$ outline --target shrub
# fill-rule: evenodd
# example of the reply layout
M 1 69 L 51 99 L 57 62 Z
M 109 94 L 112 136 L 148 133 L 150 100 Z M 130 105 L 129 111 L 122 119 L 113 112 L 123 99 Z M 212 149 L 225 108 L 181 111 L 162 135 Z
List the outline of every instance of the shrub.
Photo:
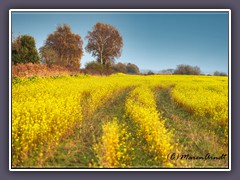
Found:
M 151 71 L 148 71 L 147 75 L 154 75 L 155 73 Z
M 214 76 L 227 76 L 227 73 L 223 72 L 221 72 L 215 71 L 214 74 Z
M 88 70 L 89 70 L 94 73 L 104 74 L 105 70 L 106 72 L 106 67 L 105 69 L 104 65 L 100 64 L 101 63 L 94 61 L 90 61 L 92 62 L 88 62 L 85 66 L 85 69 Z
M 178 74 L 193 75 L 199 75 L 201 71 L 199 67 L 195 66 L 194 67 L 189 65 L 185 65 L 181 64 L 180 66 L 179 64 L 174 72 L 174 74 Z
M 114 65 L 113 66 L 113 70 L 117 72 L 126 73 L 127 73 L 127 69 L 126 64 L 120 62 Z
M 130 74 L 139 74 L 139 70 L 138 66 L 134 64 L 128 63 L 126 67 L 127 69 L 127 73 Z

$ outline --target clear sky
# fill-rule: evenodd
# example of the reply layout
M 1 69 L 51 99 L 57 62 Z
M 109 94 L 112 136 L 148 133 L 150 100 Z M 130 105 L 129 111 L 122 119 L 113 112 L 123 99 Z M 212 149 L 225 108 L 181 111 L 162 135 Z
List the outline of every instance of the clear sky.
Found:
M 187 64 L 200 67 L 203 73 L 212 73 L 217 70 L 228 73 L 228 12 L 139 12 L 132 13 L 120 12 L 57 12 L 53 13 L 49 12 L 14 12 L 12 15 L 12 32 L 14 36 L 28 34 L 35 38 L 37 49 L 44 45 L 47 36 L 56 30 L 57 25 L 65 23 L 71 27 L 73 33 L 79 34 L 84 41 L 83 50 L 87 43 L 85 37 L 95 24 L 99 22 L 110 24 L 116 27 L 123 38 L 123 46 L 121 58 L 116 59 L 116 62 L 130 62 L 136 64 L 142 70 L 150 70 L 157 71 L 170 68 L 175 68 L 180 64 Z M 81 69 L 89 61 L 95 60 L 91 55 L 84 50 L 84 54 L 81 60 Z

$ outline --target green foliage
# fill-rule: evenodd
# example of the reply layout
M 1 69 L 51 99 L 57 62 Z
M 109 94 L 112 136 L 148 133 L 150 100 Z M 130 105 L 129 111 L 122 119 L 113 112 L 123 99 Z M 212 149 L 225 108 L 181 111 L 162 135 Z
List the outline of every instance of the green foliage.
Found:
M 29 35 L 21 35 L 12 41 L 12 61 L 14 64 L 23 63 L 37 63 L 41 62 L 38 60 L 40 59 L 36 48 L 35 41 L 33 37 Z
M 24 81 L 22 78 L 17 77 L 13 77 L 12 79 L 12 83 L 13 85 L 16 84 L 20 83 Z

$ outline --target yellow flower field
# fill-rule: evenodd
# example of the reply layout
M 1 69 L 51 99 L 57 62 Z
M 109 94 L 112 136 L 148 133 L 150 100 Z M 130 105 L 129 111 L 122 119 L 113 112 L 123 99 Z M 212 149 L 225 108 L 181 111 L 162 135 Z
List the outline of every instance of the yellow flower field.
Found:
M 166 167 L 226 167 L 229 160 L 221 161 L 214 161 L 194 162 L 186 161 L 179 163 L 175 160 L 169 159 L 169 153 L 185 153 L 195 150 L 196 155 L 202 155 L 206 152 L 212 152 L 217 156 L 216 148 L 222 153 L 228 153 L 228 77 L 168 75 L 138 76 L 134 75 L 117 74 L 103 77 L 81 75 L 72 76 L 22 79 L 12 80 L 12 130 L 11 134 L 12 154 L 12 168 L 35 167 L 76 167 L 101 168 Z M 196 141 L 197 131 L 201 132 L 200 138 Z M 162 103 L 160 96 L 168 100 Z

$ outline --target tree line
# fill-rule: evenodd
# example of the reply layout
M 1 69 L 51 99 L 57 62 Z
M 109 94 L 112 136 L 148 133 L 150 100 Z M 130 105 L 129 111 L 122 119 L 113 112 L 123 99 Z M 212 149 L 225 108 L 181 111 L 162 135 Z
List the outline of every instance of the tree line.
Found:
M 52 33 L 48 35 L 44 44 L 40 49 L 38 54 L 34 37 L 27 35 L 19 35 L 17 38 L 13 38 L 12 45 L 12 64 L 27 63 L 40 63 L 50 65 L 48 66 L 55 65 L 76 69 L 80 69 L 80 64 L 83 53 L 83 41 L 80 35 L 72 33 L 70 26 L 66 24 L 62 24 L 57 26 L 56 30 Z M 140 72 L 137 65 L 130 63 L 125 64 L 120 62 L 115 65 L 115 59 L 120 57 L 121 55 L 123 44 L 123 38 L 117 29 L 113 25 L 101 23 L 98 22 L 93 26 L 92 30 L 88 32 L 86 37 L 87 43 L 85 51 L 91 54 L 97 60 L 86 63 L 85 69 L 93 71 L 101 74 L 119 72 L 131 74 L 139 74 Z M 175 69 L 169 69 L 161 71 L 164 74 L 177 74 L 200 75 L 201 71 L 199 67 L 181 64 Z M 213 75 L 220 76 L 224 76 L 228 74 L 216 71 Z M 150 71 L 146 75 L 151 75 L 156 74 Z
M 196 66 L 192 66 L 184 64 L 181 64 L 177 66 L 176 69 L 169 69 L 161 70 L 160 72 L 156 73 L 152 72 L 151 70 L 146 73 L 146 75 L 163 74 L 168 74 L 185 75 L 205 75 L 205 74 L 201 74 L 201 70 L 200 67 Z M 215 76 L 227 76 L 227 73 L 223 72 L 216 71 L 212 74 Z M 211 74 L 206 74 L 208 75 L 209 75 Z
M 43 46 L 39 50 L 39 54 L 36 47 L 34 36 L 26 35 L 20 35 L 12 40 L 12 64 L 27 63 L 40 63 L 50 65 L 55 65 L 79 69 L 82 56 L 83 56 L 83 41 L 80 35 L 74 34 L 71 30 L 70 26 L 66 24 L 61 24 L 63 25 L 58 25 L 55 31 L 47 36 L 46 40 Z M 138 74 L 140 69 L 134 64 L 129 63 L 125 65 L 126 64 L 121 63 L 115 64 L 115 59 L 121 56 L 122 49 L 123 45 L 123 39 L 118 30 L 113 26 L 108 24 L 100 23 L 96 23 L 90 32 L 89 30 L 85 39 L 87 40 L 87 44 L 85 48 L 86 52 L 90 53 L 94 57 L 96 58 L 96 61 L 90 62 L 86 64 L 86 69 L 101 72 L 109 71 L 114 72 L 118 72 Z

